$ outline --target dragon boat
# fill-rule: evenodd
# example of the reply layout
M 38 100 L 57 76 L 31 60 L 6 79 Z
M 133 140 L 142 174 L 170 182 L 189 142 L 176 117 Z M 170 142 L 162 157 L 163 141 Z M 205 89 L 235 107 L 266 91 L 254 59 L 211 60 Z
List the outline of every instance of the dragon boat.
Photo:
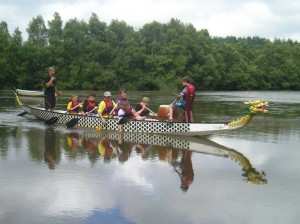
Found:
M 246 125 L 257 113 L 267 113 L 266 107 L 268 106 L 268 102 L 263 102 L 259 100 L 255 101 L 249 101 L 244 103 L 248 105 L 242 118 L 228 122 L 171 122 L 159 119 L 143 120 L 133 120 L 123 125 L 123 132 L 131 132 L 146 133 L 170 135 L 192 136 L 207 135 L 223 132 L 239 129 Z M 98 129 L 114 130 L 118 130 L 118 119 L 114 118 L 107 118 L 105 123 L 102 123 L 100 117 L 96 116 L 82 115 L 67 114 L 67 111 L 57 110 L 51 112 L 39 107 L 23 104 L 20 100 L 16 91 L 15 94 L 18 104 L 23 111 L 22 113 L 34 116 L 38 119 L 46 122 L 54 118 L 55 123 L 68 125 L 67 124 L 74 120 L 76 121 L 76 126 Z

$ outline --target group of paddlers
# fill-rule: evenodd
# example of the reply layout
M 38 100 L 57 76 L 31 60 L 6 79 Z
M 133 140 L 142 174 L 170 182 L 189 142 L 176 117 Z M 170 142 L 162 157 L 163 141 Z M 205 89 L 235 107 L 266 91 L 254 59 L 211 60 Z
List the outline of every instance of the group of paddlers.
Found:
M 126 89 L 120 89 L 118 98 L 114 101 L 112 98 L 111 92 L 108 91 L 104 92 L 102 100 L 99 104 L 95 101 L 96 94 L 92 91 L 82 104 L 80 103 L 78 95 L 73 95 L 68 104 L 67 109 L 70 114 L 97 115 L 101 118 L 101 122 L 105 123 L 107 118 L 115 116 L 119 118 L 119 124 L 123 124 L 130 120 L 154 120 L 157 114 L 148 108 L 149 98 L 144 96 L 141 101 L 137 104 L 135 108 L 131 106 L 127 97 L 126 96 Z M 193 122 L 193 118 L 192 109 L 195 97 L 195 87 L 190 83 L 190 79 L 187 75 L 182 78 L 182 83 L 183 87 L 181 92 L 177 95 L 178 97 L 168 106 L 167 111 L 168 109 L 166 120 L 171 121 L 178 119 L 174 116 L 180 107 L 184 109 L 183 122 Z M 53 112 L 56 105 L 56 95 L 61 95 L 61 92 L 57 90 L 56 85 L 55 67 L 49 67 L 49 74 L 44 78 L 45 94 L 45 109 Z
M 90 93 L 87 99 L 85 99 L 83 103 L 80 103 L 78 95 L 73 95 L 67 107 L 69 114 L 98 115 L 101 119 L 102 123 L 106 123 L 105 119 L 111 117 L 117 116 L 120 118 L 127 118 L 133 120 L 142 120 L 152 118 L 152 119 L 158 115 L 152 111 L 147 107 L 149 102 L 149 97 L 143 97 L 140 103 L 137 104 L 135 108 L 131 106 L 127 97 L 126 96 L 126 89 L 120 89 L 118 98 L 114 101 L 112 98 L 111 92 L 108 91 L 104 92 L 102 100 L 99 104 L 95 101 L 96 94 L 93 92 Z

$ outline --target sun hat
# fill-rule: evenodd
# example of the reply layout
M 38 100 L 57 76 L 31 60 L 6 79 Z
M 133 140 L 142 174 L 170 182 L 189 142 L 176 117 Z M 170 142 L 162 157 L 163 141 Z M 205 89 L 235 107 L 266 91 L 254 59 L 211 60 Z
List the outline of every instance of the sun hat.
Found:
M 149 102 L 149 98 L 147 97 L 143 97 L 142 100 L 142 102 L 148 103 Z
M 111 96 L 111 92 L 107 91 L 108 92 L 104 92 L 104 97 L 108 97 Z

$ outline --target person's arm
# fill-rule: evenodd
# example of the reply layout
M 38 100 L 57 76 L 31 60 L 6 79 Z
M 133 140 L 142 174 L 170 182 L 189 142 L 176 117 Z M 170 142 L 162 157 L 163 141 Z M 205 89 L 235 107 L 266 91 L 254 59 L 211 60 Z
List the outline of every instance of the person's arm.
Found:
M 120 109 L 121 105 L 122 107 L 121 103 L 120 98 L 116 98 L 116 101 L 115 101 L 117 105 L 117 109 Z
M 62 95 L 61 91 L 58 90 L 56 86 L 55 87 L 55 91 L 57 95 L 61 96 Z
M 145 107 L 145 106 L 140 105 L 142 104 L 137 104 L 135 110 L 135 114 L 140 116 L 140 115 L 143 111 Z
M 114 107 L 112 112 L 111 113 L 111 114 L 115 114 L 115 110 L 116 110 L 119 104 L 117 101 L 117 103 L 112 100 L 113 104 Z
M 45 81 L 45 86 L 46 88 L 50 87 L 53 83 L 55 79 L 56 78 L 51 76 L 50 80 L 47 82 L 46 78 L 45 80 L 44 83 Z
M 83 107 L 82 113 L 83 111 L 83 115 L 84 114 L 89 111 L 86 110 L 88 102 L 89 101 L 84 101 L 83 105 L 82 109 Z
M 98 108 L 98 114 L 101 119 L 101 122 L 104 123 L 105 123 L 105 120 L 103 116 L 103 112 L 105 108 L 106 105 L 104 101 L 101 101 Z
M 67 111 L 69 112 L 70 111 L 72 106 L 72 102 L 70 101 L 67 106 Z
M 175 100 L 175 104 L 177 102 L 182 98 L 183 98 L 184 95 L 187 90 L 188 92 L 188 88 L 186 87 L 184 88 L 183 89 L 178 95 L 177 99 Z

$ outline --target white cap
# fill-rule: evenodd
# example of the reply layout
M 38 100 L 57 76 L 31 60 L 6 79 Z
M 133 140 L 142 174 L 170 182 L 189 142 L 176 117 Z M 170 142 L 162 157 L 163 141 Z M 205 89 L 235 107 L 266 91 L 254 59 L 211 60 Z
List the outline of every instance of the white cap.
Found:
M 104 97 L 108 97 L 111 96 L 111 92 L 107 91 L 108 92 L 104 92 Z

